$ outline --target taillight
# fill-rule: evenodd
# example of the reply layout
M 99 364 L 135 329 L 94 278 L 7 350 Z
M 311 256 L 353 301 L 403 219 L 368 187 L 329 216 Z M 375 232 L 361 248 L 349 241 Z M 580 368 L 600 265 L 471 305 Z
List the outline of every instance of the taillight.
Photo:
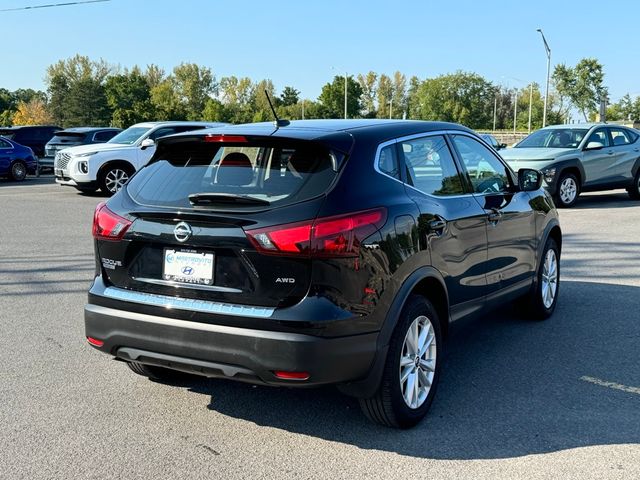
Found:
M 386 208 L 380 208 L 339 216 L 319 218 L 314 220 L 245 231 L 249 239 L 261 254 L 330 257 L 351 257 L 358 256 L 361 242 L 384 225 L 386 218 Z
M 247 143 L 248 141 L 246 137 L 238 135 L 208 135 L 204 137 L 204 141 L 208 143 L 216 143 L 220 142 L 233 143 Z
M 94 218 L 92 232 L 94 238 L 102 240 L 115 241 L 122 239 L 127 230 L 131 226 L 132 222 L 116 214 L 109 210 L 104 202 L 102 202 L 97 206 L 94 214 Z

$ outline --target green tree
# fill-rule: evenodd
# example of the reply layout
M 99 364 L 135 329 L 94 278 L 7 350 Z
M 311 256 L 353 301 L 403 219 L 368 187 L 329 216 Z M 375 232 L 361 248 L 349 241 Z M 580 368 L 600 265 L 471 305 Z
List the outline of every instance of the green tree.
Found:
M 345 76 L 335 76 L 332 82 L 324 85 L 318 100 L 322 106 L 323 112 L 323 117 L 330 118 L 344 118 L 344 112 L 345 82 Z M 355 118 L 360 116 L 360 112 L 362 108 L 361 102 L 362 88 L 358 82 L 354 80 L 352 76 L 347 76 L 347 116 L 350 118 Z
M 392 96 L 390 104 L 390 113 L 393 118 L 401 118 L 406 114 L 408 106 L 407 103 L 407 94 L 406 79 L 405 75 L 398 71 L 396 71 L 393 77 L 392 92 Z
M 223 122 L 232 122 L 232 116 L 231 114 L 222 102 L 217 99 L 209 98 L 206 103 L 203 111 L 202 118 L 204 121 Z
M 112 72 L 113 68 L 103 60 L 93 61 L 85 56 L 77 55 L 68 59 L 59 61 L 51 65 L 47 69 L 45 80 L 47 87 L 49 102 L 48 110 L 52 114 L 54 121 L 65 127 L 83 125 L 103 125 L 109 123 L 111 115 L 106 96 L 104 84 L 108 75 Z
M 216 92 L 217 88 L 215 77 L 209 68 L 203 67 L 193 63 L 182 63 L 173 69 L 173 84 L 175 92 L 182 104 L 188 120 L 201 120 L 205 105 L 210 96 Z
M 300 92 L 294 88 L 290 86 L 285 86 L 280 96 L 280 102 L 282 106 L 286 107 L 296 105 L 299 101 L 299 96 Z
M 108 104 L 113 113 L 112 125 L 117 127 L 124 128 L 139 122 L 153 120 L 154 115 L 153 108 L 151 101 L 151 90 L 147 79 L 136 66 L 130 72 L 126 71 L 124 73 L 108 77 L 105 86 L 105 92 Z
M 419 104 L 418 111 L 418 118 L 425 120 L 436 120 L 460 123 L 472 128 L 490 128 L 492 121 L 493 104 L 495 92 L 493 85 L 478 74 L 459 71 L 453 74 L 444 75 L 424 81 L 419 88 L 417 94 Z
M 187 114 L 185 104 L 178 93 L 173 77 L 168 77 L 150 90 L 151 103 L 155 114 L 156 120 L 187 120 Z
M 419 117 L 419 101 L 418 92 L 421 82 L 417 76 L 412 76 L 409 81 L 409 85 L 407 91 L 407 118 L 414 119 Z
M 377 84 L 378 76 L 374 71 L 369 71 L 366 75 L 358 74 L 357 78 L 362 90 L 362 98 L 363 116 L 367 118 L 375 118 L 376 114 L 376 107 L 375 103 L 377 90 Z
M 393 84 L 391 78 L 385 74 L 381 74 L 379 77 L 377 89 L 377 118 L 389 118 L 390 107 L 390 103 L 393 93 Z
M 567 97 L 576 109 L 580 110 L 585 120 L 588 121 L 589 114 L 598 110 L 601 99 L 605 98 L 607 94 L 607 90 L 604 84 L 604 73 L 603 66 L 595 58 L 584 58 L 574 67 L 570 67 L 564 64 L 557 65 L 554 70 L 553 78 L 557 92 L 561 95 Z

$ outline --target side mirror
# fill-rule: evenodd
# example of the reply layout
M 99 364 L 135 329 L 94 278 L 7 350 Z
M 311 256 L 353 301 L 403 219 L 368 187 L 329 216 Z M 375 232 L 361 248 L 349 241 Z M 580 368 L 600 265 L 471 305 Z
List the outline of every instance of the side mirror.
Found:
M 603 144 L 600 142 L 594 141 L 590 141 L 585 148 L 585 150 L 598 150 L 604 148 L 604 144 Z
M 542 185 L 543 176 L 541 172 L 537 170 L 524 168 L 518 171 L 518 181 L 519 187 L 521 191 L 534 191 L 539 189 Z
M 147 138 L 143 140 L 140 145 L 141 149 L 144 150 L 150 147 L 156 146 L 155 145 L 155 141 L 149 138 Z
M 499 146 L 498 150 L 499 149 L 503 149 L 507 148 L 507 144 L 505 143 L 500 143 Z

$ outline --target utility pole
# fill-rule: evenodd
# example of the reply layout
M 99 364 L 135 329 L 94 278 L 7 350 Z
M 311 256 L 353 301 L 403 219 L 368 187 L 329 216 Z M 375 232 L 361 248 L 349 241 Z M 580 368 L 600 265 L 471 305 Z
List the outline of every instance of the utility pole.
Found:
M 346 70 L 345 72 L 345 85 L 344 104 L 344 118 L 347 119 L 347 94 L 348 76 Z
M 514 95 L 514 115 L 513 130 L 514 136 L 516 133 L 517 113 L 517 88 Z
M 531 131 L 532 111 L 532 105 L 533 85 L 533 81 L 530 85 L 530 90 L 529 109 L 528 128 L 528 132 L 530 135 Z
M 493 131 L 494 133 L 496 129 L 497 113 L 497 94 L 494 99 L 494 103 L 493 120 Z

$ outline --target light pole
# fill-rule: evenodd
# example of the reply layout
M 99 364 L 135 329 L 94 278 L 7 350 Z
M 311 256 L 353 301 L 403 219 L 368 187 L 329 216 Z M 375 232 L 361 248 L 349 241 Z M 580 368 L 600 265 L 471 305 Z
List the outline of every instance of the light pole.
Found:
M 513 129 L 514 137 L 516 133 L 517 119 L 517 102 L 518 92 L 516 88 L 514 96 L 514 120 Z
M 529 108 L 528 129 L 528 134 L 532 133 L 531 132 L 531 126 L 532 112 L 532 108 L 533 88 L 533 81 L 530 85 L 530 89 Z
M 493 131 L 494 133 L 496 129 L 497 113 L 497 93 L 494 99 L 494 103 L 493 120 Z
M 392 104 L 393 99 L 392 96 L 389 102 L 390 107 L 389 118 L 390 119 L 392 119 L 392 111 L 393 103 Z
M 547 70 L 546 87 L 544 103 L 543 114 L 543 122 L 542 126 L 545 127 L 546 125 L 547 110 L 549 91 L 550 72 L 550 68 L 551 50 L 547 42 L 542 29 L 536 29 L 541 34 L 546 52 L 547 58 Z

